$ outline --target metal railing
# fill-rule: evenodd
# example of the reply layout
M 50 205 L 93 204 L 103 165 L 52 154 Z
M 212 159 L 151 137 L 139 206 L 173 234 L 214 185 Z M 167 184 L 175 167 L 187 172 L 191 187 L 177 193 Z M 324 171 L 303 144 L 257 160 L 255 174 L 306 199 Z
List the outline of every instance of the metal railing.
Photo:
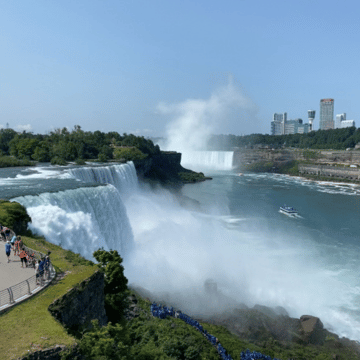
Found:
M 50 261 L 50 265 L 48 271 L 46 271 L 37 280 L 36 275 L 34 275 L 27 279 L 19 283 L 4 290 L 0 290 L 0 311 L 1 311 L 11 306 L 24 300 L 40 290 L 51 282 L 55 276 L 56 272 L 53 266 Z M 40 259 L 45 257 L 46 255 L 40 252 L 24 246 L 24 250 L 29 254 L 34 254 L 35 259 Z

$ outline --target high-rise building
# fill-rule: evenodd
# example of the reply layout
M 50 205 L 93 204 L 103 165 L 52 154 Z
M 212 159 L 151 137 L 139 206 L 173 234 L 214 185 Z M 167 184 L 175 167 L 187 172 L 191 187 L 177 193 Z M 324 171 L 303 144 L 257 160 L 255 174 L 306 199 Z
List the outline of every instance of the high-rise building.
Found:
M 283 135 L 285 130 L 285 124 L 287 120 L 287 113 L 285 112 L 283 113 L 274 113 L 273 115 L 273 119 L 271 123 L 271 135 Z
M 327 98 L 329 99 L 321 99 L 320 102 L 320 121 L 319 126 L 320 130 L 324 130 L 333 129 L 334 127 L 334 99 Z
M 309 132 L 313 130 L 313 121 L 315 117 L 315 110 L 308 110 L 308 125 L 309 123 L 308 129 L 309 127 Z

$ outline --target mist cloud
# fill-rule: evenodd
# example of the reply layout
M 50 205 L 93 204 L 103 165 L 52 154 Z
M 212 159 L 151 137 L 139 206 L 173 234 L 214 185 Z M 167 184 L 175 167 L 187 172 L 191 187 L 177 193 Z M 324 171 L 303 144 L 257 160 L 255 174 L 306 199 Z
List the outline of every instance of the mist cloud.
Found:
M 205 150 L 209 138 L 212 134 L 220 132 L 227 121 L 227 117 L 231 115 L 234 111 L 238 111 L 240 117 L 243 110 L 252 111 L 255 107 L 252 101 L 237 87 L 230 81 L 228 85 L 220 88 L 213 92 L 211 96 L 207 99 L 188 99 L 182 102 L 173 104 L 160 103 L 157 108 L 161 114 L 169 116 L 171 120 L 166 129 L 166 143 L 162 144 L 162 148 L 181 152 L 185 150 Z M 239 123 L 239 132 L 241 132 L 240 125 Z

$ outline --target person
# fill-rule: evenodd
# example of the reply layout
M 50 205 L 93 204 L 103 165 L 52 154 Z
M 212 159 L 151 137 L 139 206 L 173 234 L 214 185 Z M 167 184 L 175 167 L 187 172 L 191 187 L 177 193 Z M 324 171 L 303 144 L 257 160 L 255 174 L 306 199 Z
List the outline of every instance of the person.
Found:
M 41 286 L 42 284 L 42 282 L 44 274 L 45 259 L 43 258 L 39 263 L 39 275 Z
M 21 267 L 23 268 L 24 266 L 23 265 L 25 264 L 25 269 L 27 266 L 27 254 L 23 248 L 19 255 L 20 257 L 21 263 Z
M 3 230 L 6 228 L 2 227 L 2 229 L 0 233 L 1 239 L 1 240 L 6 241 L 5 231 Z
M 8 259 L 7 263 L 8 262 L 9 264 L 10 260 L 11 246 L 11 245 L 10 241 L 6 241 L 8 242 L 5 245 L 5 249 L 6 255 Z
M 20 234 L 18 237 L 17 235 L 18 243 L 18 250 L 20 253 L 20 249 L 24 248 L 23 247 L 23 243 Z
M 16 235 L 14 235 L 11 240 L 10 242 L 11 242 L 12 247 L 14 251 L 14 255 L 18 254 L 17 253 L 17 239 Z
M 40 282 L 39 276 L 40 278 L 39 268 L 40 260 L 38 260 L 35 265 L 35 270 L 36 280 L 36 284 L 39 285 L 39 280 Z
M 49 279 L 49 278 L 50 272 L 49 274 L 50 268 L 49 270 L 50 266 L 50 260 L 48 254 L 45 258 L 44 271 L 44 277 L 45 279 Z

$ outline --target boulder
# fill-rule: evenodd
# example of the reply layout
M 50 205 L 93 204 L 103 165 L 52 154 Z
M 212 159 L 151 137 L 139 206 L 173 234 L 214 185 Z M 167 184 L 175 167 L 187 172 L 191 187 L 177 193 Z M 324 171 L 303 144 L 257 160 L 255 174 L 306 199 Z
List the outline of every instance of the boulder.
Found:
M 326 333 L 324 329 L 323 325 L 319 318 L 309 315 L 304 315 L 300 317 L 300 321 L 302 332 L 303 332 L 304 340 L 306 343 L 310 343 L 316 345 L 320 345 L 324 344 Z

